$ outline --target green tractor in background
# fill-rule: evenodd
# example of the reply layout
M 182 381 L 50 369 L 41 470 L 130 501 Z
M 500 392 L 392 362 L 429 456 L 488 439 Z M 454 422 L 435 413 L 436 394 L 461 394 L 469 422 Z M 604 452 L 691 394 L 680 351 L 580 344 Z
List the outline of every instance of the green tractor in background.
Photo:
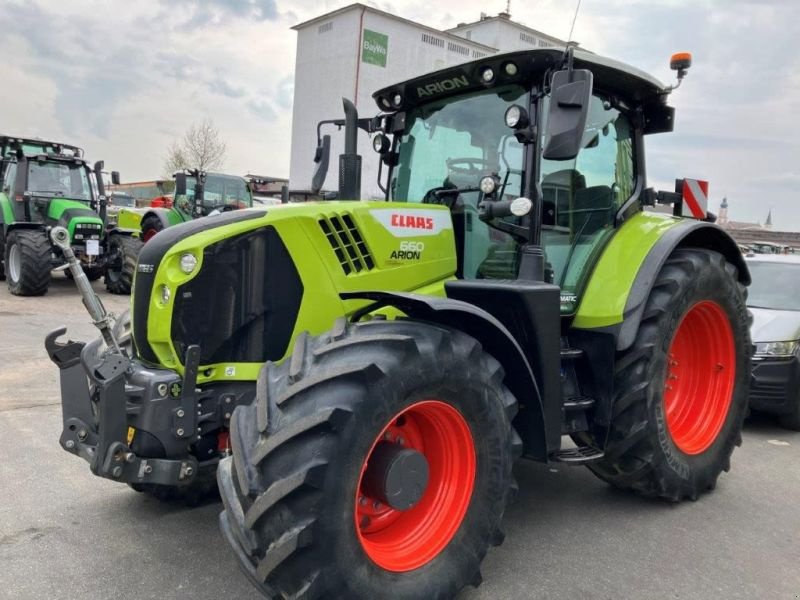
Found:
M 130 294 L 136 262 L 141 246 L 163 229 L 198 218 L 238 209 L 253 207 L 252 193 L 245 179 L 238 176 L 204 172 L 198 169 L 188 169 L 174 174 L 175 186 L 174 199 L 160 199 L 148 208 L 121 208 L 117 213 L 117 227 L 121 233 L 114 247 L 119 248 L 117 265 L 112 276 L 106 278 L 106 286 L 109 292 L 117 294 Z
M 92 473 L 158 496 L 196 498 L 210 489 L 215 471 L 224 504 L 220 527 L 246 574 L 258 589 L 271 598 L 448 598 L 481 581 L 480 565 L 490 546 L 503 542 L 502 517 L 516 489 L 511 466 L 517 458 L 584 466 L 612 486 L 671 501 L 692 500 L 715 487 L 740 439 L 747 402 L 751 347 L 745 297 L 750 275 L 734 241 L 708 218 L 685 218 L 642 211 L 655 198 L 670 198 L 646 186 L 644 136 L 673 130 L 674 109 L 665 102 L 673 88 L 632 67 L 579 50 L 541 49 L 491 56 L 406 81 L 375 93 L 380 116 L 360 120 L 352 103 L 345 102 L 345 152 L 340 156 L 338 201 L 239 211 L 175 226 L 148 241 L 140 253 L 130 315 L 117 322 L 92 314 L 104 336 L 92 342 L 59 342 L 63 328 L 49 334 L 45 347 L 60 369 L 64 423 L 61 447 L 89 461 Z M 361 197 L 357 128 L 370 131 L 382 165 L 385 202 L 346 201 Z M 329 159 L 330 137 L 322 137 L 316 157 L 315 187 L 321 188 Z M 672 60 L 681 81 L 691 61 L 685 56 Z
M 106 227 L 106 203 L 102 176 L 103 162 L 99 161 L 92 167 L 83 159 L 83 151 L 78 147 L 48 141 L 0 135 L 0 243 L 3 249 L 0 265 L 0 278 L 6 277 L 11 294 L 26 296 L 44 295 L 47 291 L 51 280 L 51 270 L 64 264 L 64 255 L 50 240 L 48 229 L 54 226 L 64 227 L 68 231 L 70 242 L 88 278 L 94 281 L 105 274 Z M 112 178 L 118 180 L 118 174 L 114 171 Z

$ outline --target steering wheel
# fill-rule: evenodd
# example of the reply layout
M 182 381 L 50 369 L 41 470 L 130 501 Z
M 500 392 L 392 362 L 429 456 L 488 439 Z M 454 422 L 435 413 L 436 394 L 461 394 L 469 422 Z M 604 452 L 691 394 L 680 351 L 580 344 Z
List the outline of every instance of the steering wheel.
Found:
M 449 171 L 456 175 L 471 176 L 479 176 L 496 170 L 497 166 L 482 158 L 462 157 L 464 158 L 454 158 L 445 160 Z

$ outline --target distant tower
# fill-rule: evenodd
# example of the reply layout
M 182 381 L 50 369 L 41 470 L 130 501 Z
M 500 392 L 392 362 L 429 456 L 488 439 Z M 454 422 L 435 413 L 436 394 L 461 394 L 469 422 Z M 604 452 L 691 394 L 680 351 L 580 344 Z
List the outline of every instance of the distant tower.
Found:
M 771 209 L 770 209 L 767 216 L 764 226 L 765 229 L 772 229 Z
M 723 197 L 722 203 L 721 203 L 717 222 L 721 225 L 728 224 L 728 205 L 727 198 Z

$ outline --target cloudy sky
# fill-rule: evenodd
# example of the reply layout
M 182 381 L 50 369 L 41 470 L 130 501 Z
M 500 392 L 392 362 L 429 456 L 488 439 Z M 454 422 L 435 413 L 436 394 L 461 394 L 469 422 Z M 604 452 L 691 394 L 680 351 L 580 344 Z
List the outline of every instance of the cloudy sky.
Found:
M 127 180 L 148 179 L 160 176 L 166 147 L 193 122 L 212 116 L 228 143 L 227 171 L 288 175 L 295 40 L 291 25 L 346 5 L 349 1 L 279 0 L 22 0 L 1 0 L 0 29 L 3 33 L 0 109 L 0 132 L 62 139 L 85 147 L 90 158 L 103 158 Z M 800 4 L 795 0 L 583 0 L 573 37 L 589 49 L 628 62 L 669 81 L 668 58 L 673 51 L 692 50 L 695 62 L 684 85 L 671 98 L 677 109 L 676 133 L 648 139 L 649 183 L 670 190 L 675 176 L 709 179 L 712 210 L 727 195 L 733 220 L 763 221 L 771 208 L 776 229 L 800 230 L 800 26 Z M 432 12 L 429 0 L 394 0 L 367 4 L 440 29 L 476 19 L 482 10 L 493 14 L 505 8 L 505 0 L 439 0 Z M 558 37 L 566 38 L 574 12 L 574 0 L 511 0 L 512 18 Z

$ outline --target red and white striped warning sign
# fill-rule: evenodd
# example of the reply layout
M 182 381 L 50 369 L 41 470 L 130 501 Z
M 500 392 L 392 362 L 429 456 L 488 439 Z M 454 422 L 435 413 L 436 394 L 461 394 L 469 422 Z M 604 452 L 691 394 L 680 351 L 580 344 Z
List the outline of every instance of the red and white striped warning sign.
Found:
M 693 217 L 699 219 L 705 219 L 707 215 L 708 199 L 708 182 L 700 180 L 690 179 L 687 178 L 683 180 L 682 192 L 683 214 L 687 216 L 690 214 Z

